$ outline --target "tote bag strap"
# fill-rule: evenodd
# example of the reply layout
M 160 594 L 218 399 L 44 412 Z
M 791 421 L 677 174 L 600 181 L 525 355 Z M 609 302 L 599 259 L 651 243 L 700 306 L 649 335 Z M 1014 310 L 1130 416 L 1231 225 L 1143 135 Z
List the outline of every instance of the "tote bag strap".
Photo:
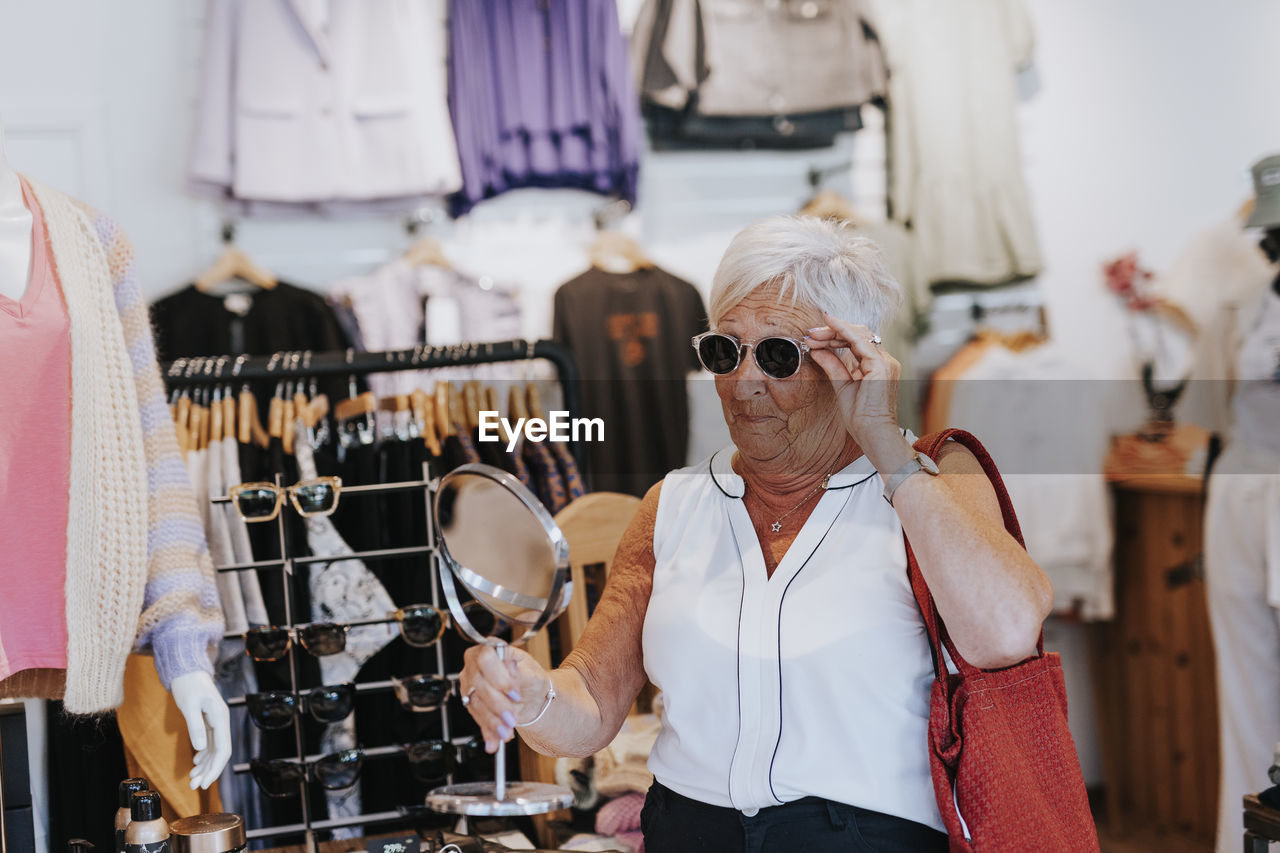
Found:
M 967 678 L 978 674 L 980 670 L 967 662 L 956 649 L 938 612 L 936 604 L 920 569 L 909 540 L 904 533 L 909 579 L 913 593 L 923 617 L 930 641 L 936 676 L 941 680 L 946 672 L 943 651 L 944 647 L 960 672 Z M 936 459 L 947 441 L 954 441 L 970 450 L 978 460 L 994 489 L 1001 508 L 1005 528 L 1025 550 L 1025 543 L 1011 502 L 1001 476 L 989 454 L 975 436 L 963 430 L 948 429 L 919 438 L 914 446 L 916 450 Z M 1043 655 L 1043 629 L 1037 641 L 1037 655 Z

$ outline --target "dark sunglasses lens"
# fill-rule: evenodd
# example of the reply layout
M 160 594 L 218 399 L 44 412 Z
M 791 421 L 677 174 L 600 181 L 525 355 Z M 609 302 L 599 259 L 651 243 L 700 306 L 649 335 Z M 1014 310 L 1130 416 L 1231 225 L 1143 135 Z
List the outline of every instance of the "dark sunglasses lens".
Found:
M 275 491 L 265 488 L 251 488 L 242 490 L 236 496 L 236 504 L 239 512 L 247 520 L 263 520 L 271 517 L 276 509 L 277 499 Z
M 495 614 L 479 601 L 473 600 L 463 604 L 463 610 L 468 622 L 477 633 L 484 637 L 493 637 L 499 634 L 507 627 L 506 623 L 498 619 Z M 465 639 L 470 639 L 457 624 L 455 619 L 455 630 Z
M 253 759 L 251 763 L 251 771 L 255 780 L 263 792 L 270 797 L 281 797 L 296 796 L 299 792 L 299 785 L 304 771 L 302 766 L 296 763 L 279 760 L 267 760 Z
M 350 787 L 358 780 L 363 764 L 363 753 L 359 750 L 346 750 L 341 752 L 328 755 L 318 760 L 314 767 L 315 777 L 323 787 L 329 790 L 337 790 Z
M 426 606 L 416 606 L 403 609 L 401 623 L 402 634 L 407 643 L 416 647 L 427 647 L 440 638 L 445 626 L 443 614 L 435 608 Z
M 328 483 L 302 485 L 293 490 L 301 513 L 305 515 L 323 514 L 331 512 L 335 508 L 337 500 L 337 490 Z
M 418 781 L 425 782 L 437 781 L 448 774 L 450 753 L 452 746 L 443 741 L 436 740 L 432 741 L 422 741 L 411 744 L 404 749 L 409 760 L 411 773 Z
M 322 656 L 336 654 L 346 650 L 346 632 L 342 626 L 331 623 L 315 623 L 299 628 L 300 641 L 311 655 Z
M 724 335 L 713 334 L 700 339 L 698 350 L 700 359 L 705 368 L 712 373 L 720 375 L 731 373 L 737 368 L 739 357 L 739 347 L 736 342 Z
M 289 634 L 287 628 L 253 628 L 245 634 L 246 653 L 256 661 L 273 661 L 278 660 L 285 655 L 289 647 Z
M 272 691 L 270 692 L 248 694 L 245 698 L 250 717 L 257 726 L 264 729 L 279 729 L 287 727 L 294 719 L 295 697 L 289 693 Z
M 446 678 L 437 675 L 431 676 L 419 675 L 400 680 L 396 684 L 398 697 L 403 705 L 410 710 L 417 712 L 436 710 L 443 703 L 450 693 L 450 682 Z
M 354 684 L 348 683 L 335 686 L 323 686 L 312 689 L 308 694 L 308 709 L 313 718 L 322 723 L 330 723 L 337 722 L 347 717 L 353 709 L 355 694 Z
M 782 338 L 767 338 L 758 342 L 754 348 L 755 356 L 761 369 L 765 374 L 774 378 L 788 378 L 798 371 L 801 359 L 801 351 L 795 342 Z

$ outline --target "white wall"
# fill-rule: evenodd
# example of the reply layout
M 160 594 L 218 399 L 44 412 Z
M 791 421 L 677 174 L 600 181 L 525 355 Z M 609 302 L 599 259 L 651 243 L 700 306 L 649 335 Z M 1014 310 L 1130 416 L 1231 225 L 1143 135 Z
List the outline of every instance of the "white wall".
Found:
M 1198 229 L 1229 217 L 1252 191 L 1247 169 L 1261 156 L 1280 151 L 1280 112 L 1270 106 L 1268 92 L 1279 79 L 1273 38 L 1280 29 L 1280 4 L 1267 0 L 1233 0 L 1224 4 L 1183 0 L 1030 0 L 1036 27 L 1040 92 L 1024 106 L 1024 152 L 1047 267 L 1043 279 L 1053 335 L 1078 343 L 1081 356 L 1106 375 L 1131 375 L 1120 308 L 1101 285 L 1100 263 L 1133 248 L 1146 266 L 1160 271 Z

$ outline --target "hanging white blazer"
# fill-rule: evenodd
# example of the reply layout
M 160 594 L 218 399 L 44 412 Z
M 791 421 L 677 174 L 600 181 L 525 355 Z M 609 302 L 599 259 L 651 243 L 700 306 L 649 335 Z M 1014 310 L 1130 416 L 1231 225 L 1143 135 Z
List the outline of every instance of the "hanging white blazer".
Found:
M 207 0 L 204 66 L 190 175 L 193 182 L 243 200 L 290 203 L 374 200 L 448 193 L 461 187 L 460 171 L 447 103 L 443 0 Z
M 744 481 L 731 470 L 732 445 L 702 463 L 670 473 L 663 482 L 655 524 L 653 588 L 643 631 L 643 658 L 648 676 L 663 691 L 664 724 L 648 764 L 658 782 L 689 798 L 747 813 L 812 795 L 902 817 L 943 830 L 930 776 L 927 740 L 932 663 L 923 622 L 908 583 L 902 530 L 895 512 L 882 497 L 883 482 L 864 456 L 831 477 L 829 486 L 770 579 L 744 501 Z

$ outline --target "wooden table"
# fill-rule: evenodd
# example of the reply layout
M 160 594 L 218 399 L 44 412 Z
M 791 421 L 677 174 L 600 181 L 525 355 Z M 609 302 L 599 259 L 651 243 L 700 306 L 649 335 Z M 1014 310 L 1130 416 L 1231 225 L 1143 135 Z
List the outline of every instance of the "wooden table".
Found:
M 1090 636 L 1105 784 L 1108 828 L 1115 836 L 1137 831 L 1179 835 L 1211 846 L 1216 829 L 1219 768 L 1214 655 L 1201 568 L 1203 504 L 1200 479 L 1182 476 L 1136 477 L 1113 484 L 1116 506 L 1115 574 L 1116 616 L 1112 622 L 1091 625 Z

